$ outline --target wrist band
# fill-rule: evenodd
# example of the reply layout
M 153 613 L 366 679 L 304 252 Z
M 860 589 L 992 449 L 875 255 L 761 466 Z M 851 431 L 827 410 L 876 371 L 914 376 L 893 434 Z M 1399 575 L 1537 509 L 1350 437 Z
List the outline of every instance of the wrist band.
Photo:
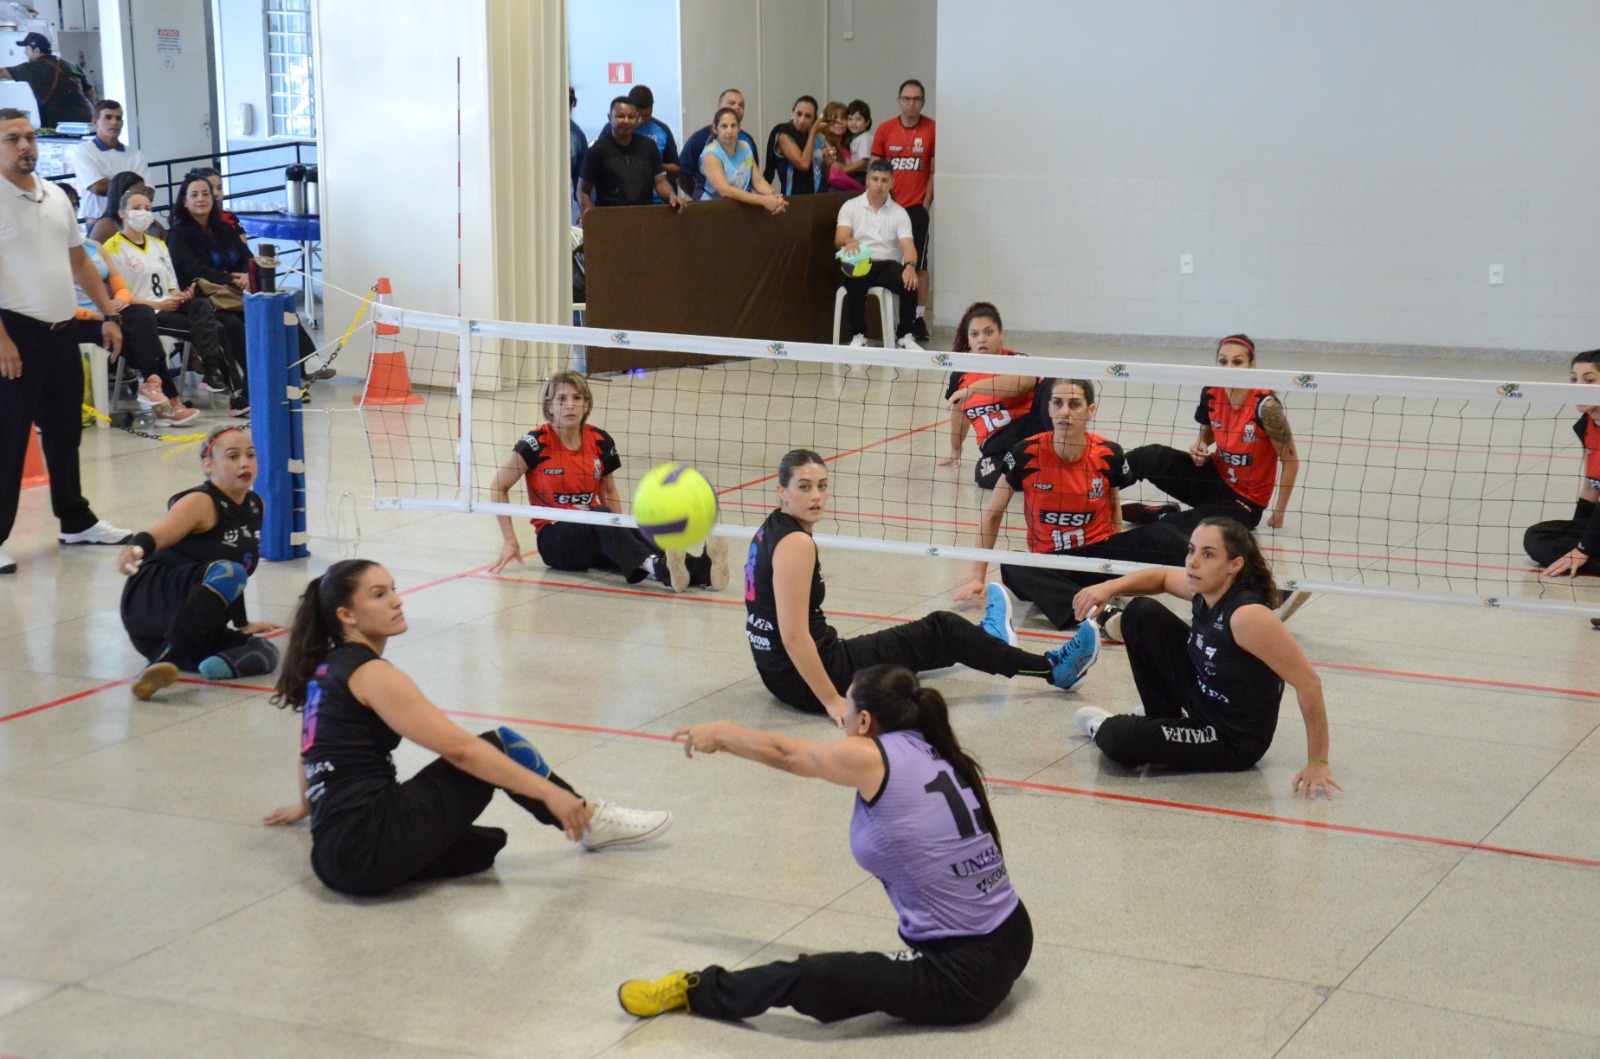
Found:
M 132 547 L 140 547 L 146 556 L 154 554 L 159 548 L 151 533 L 141 531 L 133 535 L 129 543 Z
M 1330 763 L 1325 759 L 1308 758 L 1308 764 L 1315 763 L 1327 765 Z

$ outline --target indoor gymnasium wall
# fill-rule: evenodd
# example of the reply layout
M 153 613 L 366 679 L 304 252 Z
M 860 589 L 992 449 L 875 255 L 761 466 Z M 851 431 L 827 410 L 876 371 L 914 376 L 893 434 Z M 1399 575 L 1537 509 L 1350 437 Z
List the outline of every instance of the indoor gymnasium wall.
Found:
M 938 8 L 939 143 L 934 250 L 936 319 L 949 325 L 974 297 L 994 299 L 1014 330 L 1207 338 L 1239 330 L 1279 341 L 1574 351 L 1600 342 L 1600 140 L 1592 134 L 1600 108 L 1599 7 L 1588 0 L 1422 0 L 1287 4 L 1271 0 L 1148 0 L 1115 6 L 1087 0 L 942 0 Z M 1504 265 L 1504 285 L 1489 284 L 1490 264 Z M 1179 272 L 1183 254 L 1193 255 L 1193 274 Z

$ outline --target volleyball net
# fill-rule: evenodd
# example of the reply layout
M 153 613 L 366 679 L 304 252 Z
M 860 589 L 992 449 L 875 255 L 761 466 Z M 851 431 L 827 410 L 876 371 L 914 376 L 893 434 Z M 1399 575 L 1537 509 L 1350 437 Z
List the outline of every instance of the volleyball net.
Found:
M 831 547 L 1117 573 L 1138 565 L 1028 551 L 1022 496 L 1014 497 L 992 549 L 975 547 L 985 493 L 972 483 L 978 448 L 969 436 L 959 465 L 942 467 L 951 450 L 947 388 L 952 371 L 1088 379 L 1099 391 L 1091 431 L 1131 449 L 1153 443 L 1186 451 L 1198 436 L 1195 411 L 1205 387 L 1272 389 L 1283 403 L 1301 463 L 1282 529 L 1257 528 L 1281 584 L 1323 592 L 1600 616 L 1600 578 L 1544 578 L 1523 549 L 1523 532 L 1535 522 L 1572 518 L 1583 453 L 1571 427 L 1589 388 L 1570 385 L 906 351 L 461 319 L 381 306 L 376 318 L 407 357 L 416 404 L 368 404 L 363 411 L 378 506 L 633 526 L 628 514 L 534 507 L 520 481 L 499 501 L 489 487 L 520 437 L 543 424 L 544 378 L 516 378 L 528 343 L 548 343 L 563 367 L 581 350 L 656 351 L 721 359 L 689 365 L 651 366 L 673 358 L 641 353 L 639 368 L 589 376 L 595 400 L 589 422 L 613 435 L 624 464 L 617 479 L 625 507 L 633 482 L 658 463 L 677 461 L 699 468 L 719 492 L 719 534 L 748 535 L 773 507 L 777 461 L 792 448 L 814 449 L 829 466 L 830 500 L 817 540 Z M 1168 500 L 1146 482 L 1122 490 L 1121 503 Z M 481 546 L 492 554 L 492 531 Z

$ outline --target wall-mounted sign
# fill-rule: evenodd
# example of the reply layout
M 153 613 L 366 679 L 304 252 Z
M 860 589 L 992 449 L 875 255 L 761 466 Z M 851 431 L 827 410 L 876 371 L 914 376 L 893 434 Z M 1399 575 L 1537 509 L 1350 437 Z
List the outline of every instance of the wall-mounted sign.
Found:
M 608 70 L 609 84 L 633 84 L 632 62 L 616 62 L 608 64 Z
M 181 53 L 181 29 L 172 29 L 159 28 L 156 30 L 157 36 L 157 53 L 166 53 L 177 54 Z

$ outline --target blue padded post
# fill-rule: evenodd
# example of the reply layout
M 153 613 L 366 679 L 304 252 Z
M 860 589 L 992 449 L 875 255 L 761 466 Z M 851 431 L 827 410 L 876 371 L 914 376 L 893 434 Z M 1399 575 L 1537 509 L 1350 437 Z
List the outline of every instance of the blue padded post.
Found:
M 292 293 L 283 292 L 245 295 L 245 312 L 252 433 L 257 452 L 259 473 L 256 488 L 265 505 L 261 552 L 263 560 L 283 561 L 307 556 L 305 510 L 304 444 L 300 411 L 301 369 L 295 362 L 298 345 Z

